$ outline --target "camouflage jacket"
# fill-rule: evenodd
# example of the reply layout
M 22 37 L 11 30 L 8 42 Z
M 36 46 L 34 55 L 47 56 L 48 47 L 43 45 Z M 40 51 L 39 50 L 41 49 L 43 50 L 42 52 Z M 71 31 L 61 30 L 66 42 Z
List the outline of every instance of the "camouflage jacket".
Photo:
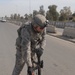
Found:
M 33 50 L 40 47 L 44 49 L 44 47 L 46 43 L 45 37 L 46 33 L 46 29 L 44 29 L 44 31 L 40 33 L 36 33 L 33 29 L 31 23 L 27 24 L 25 24 L 21 26 L 18 30 L 18 37 L 16 41 L 16 46 L 20 48 L 21 48 L 21 49 L 23 53 L 22 52 L 23 56 L 25 51 L 27 54 L 27 59 L 29 66 L 31 62 L 31 58 L 30 60 L 31 56 L 32 55 L 30 55 L 32 51 L 35 51 Z

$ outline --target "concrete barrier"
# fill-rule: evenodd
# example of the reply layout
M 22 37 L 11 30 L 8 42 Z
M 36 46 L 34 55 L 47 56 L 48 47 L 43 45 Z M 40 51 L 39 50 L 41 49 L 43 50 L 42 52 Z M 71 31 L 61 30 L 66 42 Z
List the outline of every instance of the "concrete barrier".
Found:
M 22 25 L 22 22 L 18 21 L 9 21 L 9 22 L 17 25 L 20 26 Z
M 75 38 L 75 28 L 71 27 L 65 27 L 65 28 L 62 35 L 70 38 Z
M 68 22 L 56 21 L 49 21 L 49 24 L 53 25 L 59 28 L 72 27 L 74 27 L 75 29 L 75 22 L 68 21 Z
M 52 25 L 49 25 L 46 30 L 47 32 L 52 33 L 56 33 L 56 27 Z

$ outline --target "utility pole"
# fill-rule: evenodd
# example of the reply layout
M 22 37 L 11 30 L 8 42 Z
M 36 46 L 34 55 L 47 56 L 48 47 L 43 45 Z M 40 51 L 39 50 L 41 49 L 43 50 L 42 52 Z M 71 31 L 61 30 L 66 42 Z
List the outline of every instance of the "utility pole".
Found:
M 29 0 L 29 14 L 31 14 L 31 0 Z

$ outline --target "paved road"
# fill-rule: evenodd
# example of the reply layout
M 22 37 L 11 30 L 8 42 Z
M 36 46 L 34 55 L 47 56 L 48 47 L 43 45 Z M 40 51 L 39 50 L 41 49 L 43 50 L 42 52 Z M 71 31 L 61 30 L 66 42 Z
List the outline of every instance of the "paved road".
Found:
M 43 58 L 45 62 L 44 63 L 44 69 L 42 71 L 42 75 L 75 75 L 75 44 L 71 42 L 60 39 L 52 36 L 46 35 L 47 44 L 45 49 L 44 52 L 43 57 L 41 58 Z M 7 23 L 0 23 L 0 75 L 11 75 L 13 68 L 15 64 L 15 55 L 16 51 L 15 46 L 15 41 L 17 36 L 17 32 L 16 31 L 18 28 L 19 27 L 13 24 Z M 22 75 L 26 75 L 26 66 L 25 66 L 21 74 Z

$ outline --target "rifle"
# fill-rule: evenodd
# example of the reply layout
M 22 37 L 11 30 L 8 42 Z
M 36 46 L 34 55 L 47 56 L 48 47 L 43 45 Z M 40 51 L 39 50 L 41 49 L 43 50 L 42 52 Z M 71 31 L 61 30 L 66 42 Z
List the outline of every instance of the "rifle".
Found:
M 41 68 L 43 68 L 43 60 L 40 60 L 40 57 L 38 57 L 38 67 L 39 65 L 38 70 L 38 75 L 41 75 Z
M 43 68 L 43 60 L 41 60 L 41 57 L 40 57 L 36 54 L 37 55 L 37 62 L 33 60 L 32 60 L 32 63 L 36 65 L 36 67 L 33 67 L 33 72 L 31 73 L 30 74 L 28 73 L 28 75 L 41 75 L 41 68 Z M 37 71 L 36 70 L 37 70 Z M 36 71 L 36 72 L 35 72 Z

